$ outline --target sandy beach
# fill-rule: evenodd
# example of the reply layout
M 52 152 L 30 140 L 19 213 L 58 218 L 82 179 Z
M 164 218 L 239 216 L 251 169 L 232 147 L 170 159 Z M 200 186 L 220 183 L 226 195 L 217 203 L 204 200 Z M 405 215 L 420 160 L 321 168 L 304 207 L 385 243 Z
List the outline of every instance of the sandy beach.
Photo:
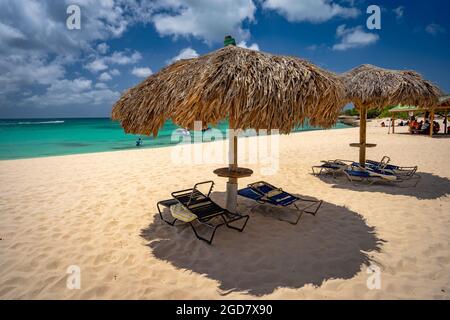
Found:
M 225 180 L 214 175 L 215 164 L 172 164 L 173 147 L 17 160 L 0 161 L 0 299 L 332 299 L 450 299 L 450 166 L 450 139 L 443 137 L 430 138 L 405 134 L 387 135 L 387 129 L 369 125 L 367 141 L 379 145 L 368 151 L 368 159 L 380 160 L 383 155 L 390 156 L 393 163 L 401 165 L 418 165 L 421 181 L 415 189 L 383 185 L 353 185 L 343 179 L 321 178 L 311 175 L 311 166 L 319 164 L 320 160 L 340 158 L 358 160 L 358 149 L 349 147 L 349 143 L 358 142 L 359 128 L 303 132 L 279 137 L 279 168 L 275 174 L 266 176 L 261 173 L 261 164 L 247 165 L 256 172 L 253 177 L 240 180 L 240 187 L 254 181 L 265 180 L 294 194 L 321 199 L 325 203 L 317 216 L 304 215 L 296 226 L 276 220 L 277 209 L 256 208 L 243 234 L 226 228 L 219 229 L 212 247 L 197 240 L 188 226 L 170 227 L 158 218 L 156 201 L 169 198 L 172 191 L 192 187 L 195 182 L 215 180 L 213 198 L 224 204 Z M 81 273 L 81 289 L 67 289 L 67 268 L 72 265 L 79 266 Z M 380 267 L 381 288 L 370 290 L 367 285 L 369 265 Z M 246 213 L 253 203 L 239 198 L 239 210 Z M 240 139 L 241 144 L 254 142 L 257 138 Z M 226 141 L 212 142 L 226 146 Z M 406 128 L 398 128 L 396 132 L 405 132 Z

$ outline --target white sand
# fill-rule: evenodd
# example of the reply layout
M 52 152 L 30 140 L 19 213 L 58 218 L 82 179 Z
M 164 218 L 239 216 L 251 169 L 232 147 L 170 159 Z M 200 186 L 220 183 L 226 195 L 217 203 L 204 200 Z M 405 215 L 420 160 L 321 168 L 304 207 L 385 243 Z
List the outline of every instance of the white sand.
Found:
M 171 227 L 161 222 L 157 215 L 156 202 L 169 197 L 171 191 L 192 186 L 196 182 L 209 179 L 216 180 L 215 197 L 222 204 L 224 199 L 225 180 L 214 176 L 212 171 L 217 165 L 174 166 L 171 161 L 172 148 L 152 149 L 7 161 L 0 161 L 0 298 L 5 299 L 180 299 L 259 298 L 282 299 L 392 299 L 405 298 L 450 299 L 450 197 L 450 139 L 403 135 L 386 135 L 387 128 L 369 127 L 368 141 L 379 146 L 368 151 L 368 157 L 374 160 L 388 154 L 394 163 L 402 165 L 418 164 L 422 180 L 416 188 L 403 188 L 388 186 L 354 186 L 342 180 L 322 179 L 311 175 L 311 166 L 323 159 L 341 158 L 358 160 L 358 150 L 347 145 L 358 140 L 358 128 L 298 133 L 280 137 L 280 168 L 274 176 L 262 176 L 257 165 L 249 165 L 256 172 L 252 178 L 240 180 L 241 187 L 252 181 L 264 179 L 295 194 L 312 196 L 324 200 L 324 205 L 317 216 L 304 215 L 297 227 L 272 218 L 278 212 L 259 208 L 252 214 L 246 230 L 242 234 L 227 228 L 219 229 L 212 247 L 197 240 L 188 227 Z M 69 290 L 66 286 L 66 268 L 77 264 L 81 269 L 81 290 Z M 381 267 L 381 289 L 369 290 L 366 284 L 369 275 L 366 271 L 370 262 Z M 241 211 L 249 207 L 249 202 L 240 199 Z

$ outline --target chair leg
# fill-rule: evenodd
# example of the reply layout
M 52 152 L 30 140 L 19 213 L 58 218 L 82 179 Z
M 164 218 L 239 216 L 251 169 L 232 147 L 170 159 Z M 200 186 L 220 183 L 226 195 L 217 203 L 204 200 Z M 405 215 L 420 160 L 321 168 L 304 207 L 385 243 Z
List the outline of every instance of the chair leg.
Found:
M 238 217 L 228 221 L 222 215 L 222 219 L 223 219 L 227 227 L 238 231 L 241 232 L 244 230 L 249 219 L 249 215 L 235 215 Z M 245 220 L 243 226 L 240 228 L 230 225 L 230 223 L 233 223 L 243 219 Z
M 312 200 L 300 198 L 299 197 L 299 201 L 307 202 L 311 202 L 313 203 L 302 210 L 305 212 L 311 214 L 315 216 L 323 203 L 323 201 L 321 200 Z M 317 205 L 318 203 L 318 205 L 315 210 L 306 210 L 308 209 L 316 205 Z
M 165 222 L 170 225 L 173 226 L 174 226 L 175 223 L 178 219 L 175 218 L 173 221 L 167 220 L 163 217 L 162 212 L 160 206 L 160 202 L 158 202 L 157 205 L 158 210 L 160 218 Z
M 204 241 L 210 245 L 211 245 L 217 229 L 222 226 L 226 224 L 224 223 L 222 223 L 215 226 L 209 239 L 201 236 L 198 233 L 196 229 L 192 223 L 193 222 L 189 222 L 190 225 L 194 233 L 198 239 Z
M 295 221 L 293 221 L 285 219 L 277 218 L 281 221 L 287 222 L 293 225 L 297 225 L 304 212 L 305 211 L 297 207 L 297 206 L 294 202 L 293 206 L 294 205 L 298 212 L 298 215 Z

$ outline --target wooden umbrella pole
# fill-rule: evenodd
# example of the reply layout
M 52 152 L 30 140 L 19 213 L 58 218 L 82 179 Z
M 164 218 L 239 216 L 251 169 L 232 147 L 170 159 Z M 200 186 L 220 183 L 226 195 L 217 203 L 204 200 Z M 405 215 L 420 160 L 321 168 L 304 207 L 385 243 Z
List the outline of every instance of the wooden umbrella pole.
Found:
M 360 111 L 360 147 L 359 158 L 359 162 L 362 167 L 365 167 L 366 157 L 366 132 L 367 112 L 367 107 L 363 105 L 361 105 L 359 109 Z
M 434 110 L 432 110 L 430 114 L 430 129 L 429 136 L 432 137 L 433 137 L 434 131 Z
M 237 161 L 238 145 L 234 118 L 230 114 L 229 125 L 229 168 L 230 172 L 236 171 L 238 167 Z M 237 195 L 238 179 L 235 177 L 229 177 L 227 184 L 226 201 L 228 210 L 233 213 L 236 213 L 237 207 Z
M 394 135 L 395 131 L 395 113 L 393 113 L 392 120 L 392 132 Z

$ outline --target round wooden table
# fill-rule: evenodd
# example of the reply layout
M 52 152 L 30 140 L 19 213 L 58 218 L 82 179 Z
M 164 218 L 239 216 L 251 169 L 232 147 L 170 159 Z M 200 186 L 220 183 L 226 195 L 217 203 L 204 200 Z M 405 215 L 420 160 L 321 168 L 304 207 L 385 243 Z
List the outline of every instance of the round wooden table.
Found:
M 253 172 L 251 169 L 239 167 L 234 170 L 232 170 L 228 167 L 224 167 L 226 168 L 220 168 L 213 171 L 213 173 L 220 177 L 232 178 L 237 179 L 252 176 Z
M 352 143 L 351 142 L 350 147 L 358 147 L 358 148 L 362 146 L 365 146 L 367 148 L 372 148 L 377 146 L 376 144 L 368 143 L 363 144 L 359 143 Z

